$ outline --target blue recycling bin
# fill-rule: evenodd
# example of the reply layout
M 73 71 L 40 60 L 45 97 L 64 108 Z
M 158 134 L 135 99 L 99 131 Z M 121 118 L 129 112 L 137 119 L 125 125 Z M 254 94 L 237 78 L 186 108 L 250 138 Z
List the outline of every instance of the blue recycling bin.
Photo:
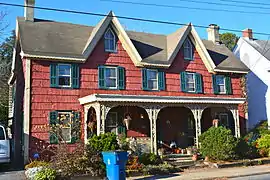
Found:
M 106 172 L 108 180 L 125 180 L 126 178 L 125 167 L 128 157 L 128 153 L 125 151 L 109 151 L 107 152 L 102 152 L 103 157 L 103 161 L 106 165 Z

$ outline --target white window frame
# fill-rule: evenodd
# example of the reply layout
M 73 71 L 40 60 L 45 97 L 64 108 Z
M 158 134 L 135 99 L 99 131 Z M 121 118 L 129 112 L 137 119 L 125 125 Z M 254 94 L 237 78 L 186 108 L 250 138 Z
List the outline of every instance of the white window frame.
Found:
M 216 113 L 216 116 L 220 117 L 219 118 L 220 124 L 221 122 L 221 118 L 222 120 L 221 116 L 226 116 L 226 127 L 229 127 L 229 118 L 228 113 Z
M 104 66 L 104 78 L 105 88 L 110 89 L 118 89 L 118 68 L 116 67 Z M 110 79 L 116 79 L 116 83 L 115 87 L 108 87 L 106 82 L 107 78 L 106 73 L 106 69 L 115 69 L 116 75 L 116 77 L 107 77 Z
M 196 80 L 195 73 L 187 72 L 186 73 L 186 86 L 187 92 L 196 92 Z M 194 85 L 194 91 L 189 91 L 188 88 L 188 84 L 192 84 L 193 83 Z M 192 82 L 188 82 L 188 74 L 191 74 L 193 77 L 193 82 Z
M 184 59 L 187 60 L 193 60 L 193 49 L 192 44 L 188 38 L 187 38 L 184 43 L 184 50 L 183 54 L 184 54 Z M 187 52 L 185 50 L 186 49 L 188 49 L 189 53 L 189 54 L 184 53 Z
M 108 28 L 104 35 L 104 44 L 105 52 L 117 52 L 116 39 L 116 37 L 114 33 L 111 28 Z M 113 41 L 113 47 L 109 47 L 109 49 L 107 49 L 105 43 L 106 45 L 106 40 L 111 41 Z M 111 33 L 113 36 L 113 38 L 112 39 L 107 37 L 106 36 L 107 33 Z M 110 46 L 110 43 L 109 44 Z M 113 49 L 110 49 L 111 48 Z
M 115 128 L 115 134 L 118 135 L 118 127 L 117 129 L 118 125 L 118 113 L 116 112 L 110 112 L 107 114 L 108 118 L 110 114 L 114 114 L 116 118 L 116 124 L 114 125 L 108 126 L 107 124 L 106 128 Z
M 58 113 L 59 121 L 60 119 L 61 114 L 65 114 L 63 115 L 69 114 L 70 120 L 70 124 L 69 125 L 70 127 L 69 128 L 65 127 L 60 128 L 62 129 L 70 129 L 70 140 L 68 141 L 63 141 L 61 142 L 71 143 L 72 139 L 72 126 L 71 125 L 72 121 L 71 117 L 72 119 L 72 112 L 59 111 Z M 59 123 L 60 125 L 60 122 Z
M 62 64 L 58 64 L 57 71 L 58 85 L 60 87 L 71 87 L 72 85 L 72 81 L 71 83 L 72 79 L 71 76 L 72 78 L 71 71 L 71 64 L 66 64 L 60 63 Z M 60 69 L 59 71 L 60 68 L 58 68 L 62 65 L 64 65 L 64 66 L 68 65 L 70 68 L 70 75 L 62 75 L 60 76 L 59 73 Z M 59 85 L 59 77 L 68 77 L 70 78 L 70 82 L 69 80 L 70 84 L 68 85 Z
M 223 85 L 223 84 L 218 84 L 218 80 L 217 80 L 220 76 L 221 77 L 223 78 L 224 87 L 224 92 L 219 91 L 220 88 L 218 88 L 218 92 L 220 94 L 226 94 L 226 85 L 225 76 L 221 75 L 216 75 L 216 85 L 218 87 L 221 85 Z
M 158 70 L 152 69 L 147 69 L 147 73 L 146 71 L 147 75 L 147 89 L 150 90 L 158 90 L 159 89 L 158 78 Z M 156 80 L 157 86 L 155 89 L 150 89 L 149 86 L 148 80 L 149 82 L 149 80 L 153 81 Z M 156 74 L 156 79 L 150 79 L 149 76 L 150 78 L 149 73 L 151 72 L 155 72 Z

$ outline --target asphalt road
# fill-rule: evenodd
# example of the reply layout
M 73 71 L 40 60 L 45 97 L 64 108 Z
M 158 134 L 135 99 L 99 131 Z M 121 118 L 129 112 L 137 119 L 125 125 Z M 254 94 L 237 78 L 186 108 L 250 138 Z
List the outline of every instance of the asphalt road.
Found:
M 270 180 L 270 173 L 269 174 L 257 175 L 244 177 L 234 178 L 229 179 L 231 180 Z

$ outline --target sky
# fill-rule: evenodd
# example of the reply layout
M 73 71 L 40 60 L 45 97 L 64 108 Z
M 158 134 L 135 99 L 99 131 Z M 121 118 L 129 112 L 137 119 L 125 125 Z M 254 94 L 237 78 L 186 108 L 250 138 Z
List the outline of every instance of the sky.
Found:
M 207 26 L 210 24 L 218 24 L 221 28 L 241 30 L 247 28 L 251 28 L 255 32 L 259 32 L 270 33 L 270 3 L 268 0 L 259 0 L 255 1 L 249 0 L 241 0 L 247 3 L 238 3 L 229 2 L 232 0 L 217 0 L 213 1 L 209 0 L 196 0 L 203 2 L 210 2 L 239 5 L 238 7 L 224 6 L 190 2 L 195 0 L 169 0 L 165 1 L 149 0 L 119 0 L 122 1 L 130 1 L 134 2 L 159 4 L 173 6 L 182 6 L 196 8 L 229 9 L 227 10 L 242 11 L 251 11 L 255 13 L 248 14 L 217 11 L 206 11 L 183 8 L 174 8 L 129 4 L 116 2 L 97 0 L 36 0 L 36 6 L 90 12 L 106 14 L 111 10 L 115 13 L 116 16 L 125 16 L 148 19 L 166 21 L 176 22 L 185 24 L 190 22 L 195 25 L 200 25 Z M 46 19 L 57 21 L 94 26 L 100 21 L 102 17 L 49 11 L 39 10 L 35 10 L 35 18 Z M 182 26 L 170 25 L 153 23 L 119 19 L 121 24 L 127 29 L 137 31 L 161 34 L 170 34 Z M 0 5 L 1 10 L 7 12 L 4 23 L 10 25 L 6 31 L 8 32 L 15 28 L 16 24 L 16 16 L 24 16 L 24 9 L 19 7 L 11 7 Z M 196 28 L 197 31 L 202 38 L 207 38 L 207 33 L 205 28 Z M 24 4 L 24 0 L 0 0 L 0 2 L 20 4 Z M 269 39 L 268 35 L 253 35 L 259 39 Z M 269 3 L 269 5 L 257 5 L 251 4 L 252 2 L 265 3 Z M 259 6 L 262 8 L 245 8 L 240 6 Z M 254 12 L 268 12 L 269 14 L 260 14 Z M 242 33 L 235 33 L 240 37 Z M 223 33 L 228 31 L 219 31 Z

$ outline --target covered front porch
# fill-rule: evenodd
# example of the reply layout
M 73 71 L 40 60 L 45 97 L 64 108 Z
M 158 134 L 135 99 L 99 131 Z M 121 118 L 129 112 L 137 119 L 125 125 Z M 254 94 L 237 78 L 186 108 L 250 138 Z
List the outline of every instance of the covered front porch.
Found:
M 177 97 L 167 96 L 163 97 L 157 96 L 145 96 L 124 95 L 102 94 L 94 94 L 79 99 L 80 103 L 84 106 L 84 133 L 85 143 L 92 133 L 98 135 L 107 132 L 113 132 L 117 134 L 125 133 L 126 137 L 134 137 L 145 148 L 151 152 L 156 153 L 159 147 L 163 145 L 169 146 L 171 142 L 175 142 L 179 147 L 184 148 L 195 145 L 198 146 L 198 136 L 212 126 L 212 120 L 218 118 L 220 124 L 229 128 L 230 128 L 236 137 L 240 137 L 240 127 L 238 106 L 244 102 L 244 98 L 228 98 L 206 97 Z M 129 119 L 128 127 L 125 119 Z

